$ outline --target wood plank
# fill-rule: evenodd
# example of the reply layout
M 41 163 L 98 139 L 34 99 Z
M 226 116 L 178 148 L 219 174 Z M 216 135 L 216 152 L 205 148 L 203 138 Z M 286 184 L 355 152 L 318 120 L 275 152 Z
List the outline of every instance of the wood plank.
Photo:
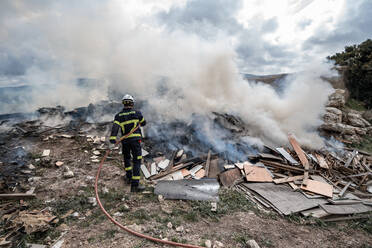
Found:
M 293 190 L 297 190 L 299 187 L 294 184 L 293 182 L 289 182 L 288 184 L 292 187 Z
M 329 214 L 321 208 L 318 207 L 318 208 L 307 210 L 301 212 L 302 215 L 307 217 L 310 216 L 316 218 L 320 218 L 331 215 Z
M 200 179 L 204 177 L 206 172 L 205 169 L 200 169 L 199 171 L 195 173 L 195 177 L 196 179 Z
M 333 195 L 333 186 L 326 183 L 321 182 L 309 179 L 308 180 L 308 184 L 306 185 L 301 185 L 301 189 L 305 190 L 318 194 L 329 197 L 332 197 Z
M 327 169 L 329 169 L 329 167 L 325 159 L 322 155 L 318 154 L 315 153 L 315 157 L 317 158 L 319 166 L 322 168 Z
M 176 171 L 187 167 L 195 163 L 191 162 L 188 162 L 190 163 L 181 164 L 177 165 L 178 166 L 173 167 L 171 171 L 166 171 L 158 174 L 149 178 L 152 180 L 155 180 L 161 178 L 170 174 L 171 174 L 171 173 Z
M 264 159 L 270 159 L 279 161 L 283 161 L 283 159 L 282 158 L 271 154 L 265 153 L 258 153 L 258 156 Z
M 368 215 L 353 216 L 345 217 L 341 217 L 329 218 L 322 220 L 325 222 L 333 222 L 340 221 L 351 220 L 362 219 L 366 219 L 370 218 L 370 215 L 366 214 Z
M 344 167 L 349 167 L 350 164 L 354 158 L 358 153 L 358 151 L 357 150 L 353 150 L 351 157 L 349 157 L 347 161 L 344 165 Z
M 209 175 L 210 160 L 211 156 L 211 150 L 208 151 L 208 152 L 205 168 L 205 176 L 208 177 Z
M 365 204 L 354 204 L 350 205 L 320 205 L 320 207 L 328 213 L 331 214 L 339 215 L 354 214 L 367 212 L 372 211 L 372 207 L 364 205 Z
M 244 165 L 244 169 L 246 176 L 246 180 L 249 182 L 272 182 L 272 178 L 270 174 L 267 170 L 266 168 L 256 166 L 252 166 L 247 164 Z
M 292 134 L 289 134 L 288 137 L 290 143 L 295 151 L 301 162 L 301 163 L 305 169 L 304 177 L 303 182 L 304 185 L 307 185 L 309 179 L 308 178 L 309 162 L 304 152 L 295 138 Z
M 219 175 L 219 178 L 223 186 L 228 187 L 232 186 L 238 179 L 242 178 L 242 176 L 239 169 L 237 168 L 229 170 L 228 170 L 224 172 Z
M 339 197 L 343 197 L 346 192 L 346 191 L 351 184 L 351 182 L 348 182 L 347 184 L 342 190 L 339 194 Z
M 279 163 L 271 161 L 264 160 L 260 160 L 260 162 L 261 162 L 267 166 L 281 169 L 293 172 L 302 173 L 306 170 L 299 168 L 292 166 L 286 165 Z
M 7 199 L 11 200 L 15 199 L 13 200 L 24 199 L 35 198 L 36 196 L 36 194 L 17 193 L 12 193 L 14 194 L 0 194 L 0 199 Z
M 277 185 L 273 183 L 244 183 L 243 186 L 258 193 L 262 197 L 263 197 L 278 209 L 285 215 L 302 211 L 316 207 L 320 204 L 324 204 L 328 201 L 324 199 L 307 199 L 302 193 L 294 191 L 288 186 L 283 184 Z
M 274 183 L 277 184 L 283 183 L 290 182 L 303 179 L 304 176 L 302 175 L 299 176 L 287 177 L 286 178 L 276 179 L 273 180 Z
M 218 178 L 219 173 L 220 175 L 220 170 L 218 166 L 218 160 L 220 159 L 216 158 L 218 159 L 214 159 L 210 161 L 210 165 L 209 169 L 208 178 Z

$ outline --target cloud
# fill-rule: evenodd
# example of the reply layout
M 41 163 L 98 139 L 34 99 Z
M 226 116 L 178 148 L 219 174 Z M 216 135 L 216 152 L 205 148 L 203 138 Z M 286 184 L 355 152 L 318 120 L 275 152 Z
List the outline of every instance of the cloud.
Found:
M 357 1 L 346 1 L 339 19 L 335 21 L 334 25 L 323 25 L 318 27 L 310 38 L 302 45 L 305 50 L 312 50 L 315 48 L 331 54 L 335 52 L 343 50 L 345 46 L 359 43 L 371 37 L 372 17 L 372 2 L 367 0 L 361 0 Z
M 294 54 L 290 52 L 287 46 L 283 44 L 278 45 L 274 44 L 270 39 L 265 39 L 265 35 L 275 32 L 279 25 L 277 17 L 266 18 L 261 14 L 255 14 L 249 21 L 253 24 L 246 27 L 235 18 L 243 6 L 242 0 L 190 0 L 185 5 L 171 8 L 167 11 L 163 11 L 158 14 L 159 21 L 163 24 L 171 31 L 181 29 L 187 32 L 191 32 L 209 40 L 223 39 L 235 41 L 235 49 L 241 62 L 241 69 L 255 72 L 259 71 L 263 72 L 272 70 L 278 72 L 281 70 L 278 65 L 278 61 L 281 66 L 291 64 Z

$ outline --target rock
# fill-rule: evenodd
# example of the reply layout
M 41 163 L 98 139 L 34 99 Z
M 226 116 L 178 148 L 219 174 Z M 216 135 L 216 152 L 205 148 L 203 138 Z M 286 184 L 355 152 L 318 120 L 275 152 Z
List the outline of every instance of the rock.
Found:
M 184 231 L 184 227 L 182 226 L 180 226 L 176 228 L 176 232 L 183 232 Z
M 369 122 L 363 119 L 360 114 L 354 113 L 348 113 L 347 116 L 348 120 L 348 124 L 349 124 L 356 127 L 363 127 L 370 126 Z
M 77 212 L 75 212 L 71 215 L 76 218 L 79 217 L 79 213 Z
M 211 202 L 211 211 L 213 212 L 217 212 L 217 202 Z
M 97 206 L 97 201 L 95 197 L 88 197 L 88 201 L 91 205 L 92 203 L 93 208 L 95 206 Z
M 350 135 L 354 135 L 355 133 L 355 127 L 348 125 L 340 123 L 325 123 L 320 127 L 322 130 L 335 132 Z
M 212 246 L 212 242 L 210 240 L 206 240 L 205 242 L 205 246 L 208 248 L 211 248 Z
M 41 180 L 43 178 L 39 177 L 32 177 L 28 179 L 28 182 L 36 182 Z
M 61 231 L 65 231 L 69 230 L 69 227 L 64 223 L 63 222 L 60 226 L 59 225 L 57 229 Z
M 101 161 L 97 159 L 94 159 L 90 162 L 99 163 Z
M 372 121 L 372 110 L 369 110 L 365 111 L 362 115 L 362 117 L 366 120 L 371 123 Z
M 135 223 L 126 227 L 128 227 L 128 228 L 137 232 L 142 232 L 143 228 L 143 227 L 138 225 Z
M 260 248 L 260 247 L 255 240 L 248 240 L 247 243 L 246 243 L 249 248 Z
M 164 197 L 162 195 L 158 195 L 158 201 L 160 202 L 164 202 Z
M 106 194 L 110 192 L 109 191 L 107 187 L 103 187 L 102 190 L 102 192 Z
M 97 151 L 93 151 L 93 154 L 96 155 L 100 155 L 101 153 L 100 152 L 96 150 Z
M 115 212 L 113 215 L 113 216 L 118 217 L 120 217 L 124 215 L 124 213 L 120 212 Z
M 42 157 L 48 157 L 50 154 L 50 149 L 45 149 L 44 151 L 43 149 Z
M 341 123 L 342 121 L 342 111 L 336 108 L 331 107 L 327 107 L 326 110 L 327 111 L 323 117 L 324 121 L 327 123 Z
M 26 167 L 31 170 L 35 169 L 35 166 L 31 164 L 30 164 Z
M 343 138 L 347 141 L 349 141 L 353 143 L 359 143 L 363 140 L 362 139 L 360 136 L 356 135 L 343 135 Z
M 74 177 L 74 173 L 70 170 L 65 172 L 64 171 L 63 176 L 65 178 L 70 178 Z
M 173 228 L 173 226 L 171 222 L 168 222 L 167 225 L 168 228 L 171 229 Z
M 58 167 L 59 167 L 63 165 L 65 163 L 61 161 L 58 161 L 54 164 Z
M 345 104 L 345 90 L 340 89 L 336 89 L 334 93 L 330 95 L 328 100 L 327 107 L 333 107 L 340 108 L 344 106 Z
M 356 134 L 363 136 L 367 134 L 368 130 L 367 128 L 362 128 L 356 127 L 355 130 Z
M 220 248 L 224 247 L 224 244 L 223 243 L 219 241 L 215 241 L 213 247 L 214 248 Z

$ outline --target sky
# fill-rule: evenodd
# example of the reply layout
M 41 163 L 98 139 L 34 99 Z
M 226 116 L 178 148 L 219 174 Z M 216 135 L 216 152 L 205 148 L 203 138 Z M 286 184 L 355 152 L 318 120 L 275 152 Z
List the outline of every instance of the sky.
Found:
M 68 13 L 71 16 L 77 15 L 95 18 L 101 15 L 103 10 L 111 12 L 110 6 L 115 6 L 116 12 L 123 13 L 115 16 L 109 21 L 113 23 L 123 23 L 133 29 L 150 30 L 160 33 L 173 33 L 182 32 L 196 36 L 211 43 L 216 42 L 224 43 L 236 53 L 236 59 L 240 72 L 255 74 L 273 74 L 300 71 L 303 65 L 314 59 L 323 59 L 327 56 L 343 50 L 345 46 L 359 43 L 372 37 L 372 1 L 368 0 L 208 0 L 183 0 L 177 1 L 163 0 L 151 1 L 147 0 L 107 1 L 51 1 L 31 0 L 27 1 L 13 0 L 5 0 L 0 2 L 0 75 L 9 77 L 22 75 L 31 70 L 44 70 L 55 62 L 57 55 L 47 49 L 53 43 L 63 42 L 63 37 L 58 37 L 58 29 L 53 30 L 57 35 L 44 35 L 51 30 L 43 25 L 56 22 L 62 26 L 64 21 L 62 17 Z

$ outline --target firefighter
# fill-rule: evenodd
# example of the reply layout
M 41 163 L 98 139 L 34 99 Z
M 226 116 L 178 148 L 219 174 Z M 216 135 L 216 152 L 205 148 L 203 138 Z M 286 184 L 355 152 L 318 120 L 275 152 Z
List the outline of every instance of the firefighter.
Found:
M 131 184 L 131 192 L 142 192 L 145 187 L 139 184 L 140 176 L 140 167 L 142 158 L 141 143 L 141 139 L 142 137 L 140 128 L 139 128 L 122 141 L 122 151 L 123 155 L 126 174 L 125 180 L 127 184 Z M 140 125 L 145 126 L 146 122 L 141 112 L 133 109 L 135 101 L 131 95 L 127 94 L 121 99 L 124 106 L 122 111 L 115 115 L 115 117 L 110 137 L 110 142 L 115 145 L 117 133 L 120 128 L 121 134 L 123 136 L 129 133 L 133 130 Z M 133 162 L 133 167 L 131 164 L 131 155 Z

